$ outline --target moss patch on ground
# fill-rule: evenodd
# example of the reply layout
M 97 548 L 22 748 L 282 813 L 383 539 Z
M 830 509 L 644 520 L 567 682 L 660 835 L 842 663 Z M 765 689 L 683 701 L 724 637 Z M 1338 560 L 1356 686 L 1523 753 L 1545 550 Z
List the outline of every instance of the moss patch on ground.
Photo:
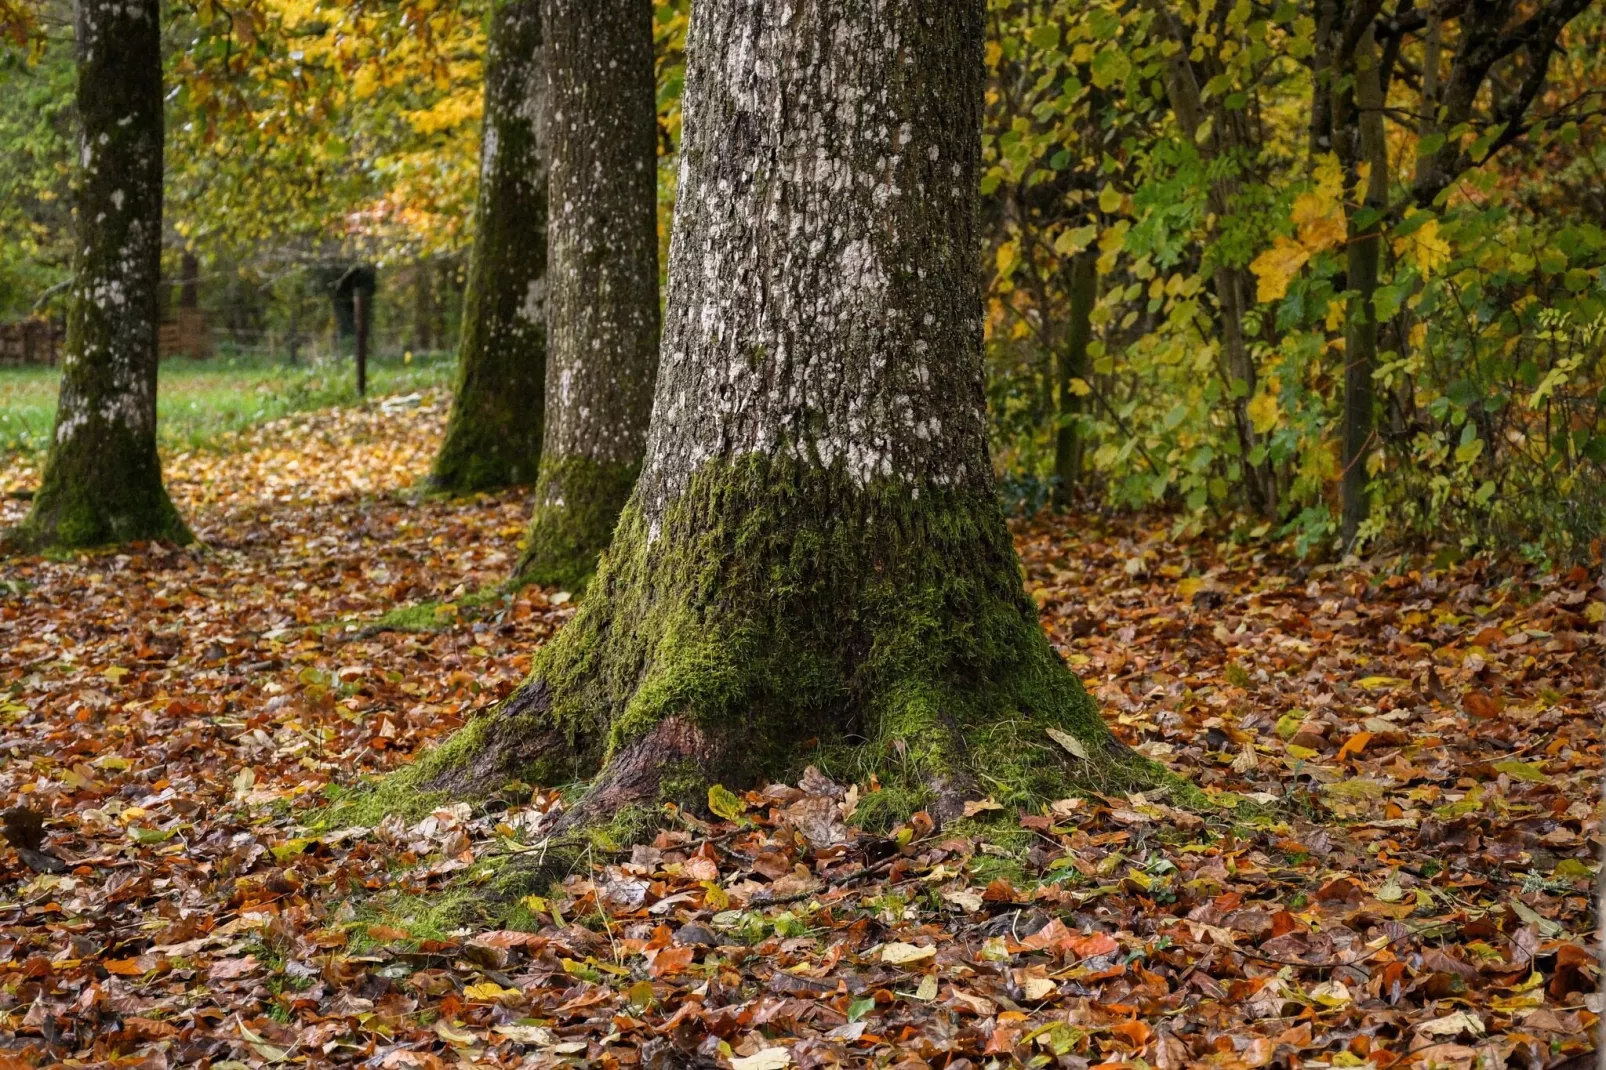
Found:
M 517 588 L 513 585 L 506 583 L 472 592 L 454 600 L 426 601 L 394 608 L 369 623 L 360 625 L 356 634 L 365 638 L 388 631 L 419 633 L 429 633 L 447 630 L 462 617 L 482 616 L 486 607 L 502 604 Z

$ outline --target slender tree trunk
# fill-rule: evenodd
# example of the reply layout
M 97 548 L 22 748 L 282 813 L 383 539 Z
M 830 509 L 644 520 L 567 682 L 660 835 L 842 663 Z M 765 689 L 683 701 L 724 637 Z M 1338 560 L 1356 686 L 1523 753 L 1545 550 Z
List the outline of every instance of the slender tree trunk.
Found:
M 1079 379 L 1085 383 L 1090 377 L 1088 348 L 1091 339 L 1092 315 L 1097 299 L 1097 253 L 1086 249 L 1072 258 L 1069 273 L 1069 306 L 1066 338 L 1057 360 L 1058 426 L 1056 438 L 1055 470 L 1058 481 L 1054 495 L 1054 505 L 1060 509 L 1069 508 L 1082 478 L 1084 446 L 1080 415 L 1083 408 L 1082 397 L 1073 388 L 1073 381 Z
M 656 213 L 656 91 L 651 0 L 547 0 L 547 57 L 551 98 L 550 171 L 552 202 L 547 387 L 548 406 L 542 457 L 525 551 L 515 570 L 521 580 L 569 587 L 584 583 L 609 539 L 640 468 L 658 361 L 659 301 Z
M 82 546 L 158 538 L 187 542 L 191 537 L 164 489 L 156 445 L 156 409 L 164 125 L 158 0 L 78 0 L 76 18 L 78 61 L 77 107 L 82 129 L 79 182 L 75 195 L 75 251 L 66 348 L 52 442 L 32 511 L 15 536 L 21 544 Z
M 1115 742 L 1085 690 L 1048 643 L 1023 584 L 986 449 L 977 207 L 984 0 L 798 0 L 786 5 L 699 0 L 689 29 L 681 178 L 671 251 L 664 347 L 643 471 L 579 615 L 537 654 L 530 680 L 502 707 L 420 762 L 412 788 L 465 792 L 498 788 L 514 775 L 541 784 L 596 777 L 564 825 L 654 811 L 663 799 L 699 805 L 710 782 L 740 785 L 814 764 L 848 777 L 879 776 L 881 813 L 924 807 L 955 817 L 965 796 L 990 793 L 1005 805 L 1056 796 L 1073 776 L 1098 776 L 1106 786 L 1157 783 L 1154 769 Z
M 434 286 L 435 268 L 429 261 L 420 261 L 414 265 L 413 273 L 414 291 L 414 347 L 419 353 L 432 352 L 438 347 L 435 335 L 436 319 Z
M 1351 295 L 1346 313 L 1345 382 L 1342 422 L 1341 536 L 1345 548 L 1352 544 L 1369 510 L 1367 458 L 1375 441 L 1374 378 L 1378 347 L 1378 323 L 1373 301 L 1378 284 L 1382 241 L 1382 216 L 1387 204 L 1387 161 L 1376 47 L 1369 29 L 1355 50 L 1353 61 L 1353 97 L 1336 113 L 1345 125 L 1353 175 L 1364 162 L 1369 172 L 1361 213 L 1351 213 L 1346 258 L 1348 291 Z
M 199 261 L 192 250 L 186 248 L 181 256 L 179 307 L 183 309 L 199 309 Z
M 1277 479 L 1269 459 L 1254 460 L 1262 445 L 1247 408 L 1257 389 L 1258 371 L 1242 327 L 1254 288 L 1251 273 L 1245 266 L 1218 262 L 1212 273 L 1212 288 L 1218 305 L 1224 373 L 1245 474 L 1244 484 L 1251 507 L 1272 516 L 1279 511 Z M 1162 0 L 1150 0 L 1149 4 L 1180 48 L 1167 59 L 1164 79 L 1168 100 L 1181 129 L 1191 143 L 1199 144 L 1206 117 L 1204 99 L 1189 53 L 1189 37 L 1174 13 Z M 1207 162 L 1216 166 L 1218 176 L 1211 182 L 1209 194 L 1210 207 L 1218 219 L 1231 213 L 1239 190 L 1237 178 L 1218 168 L 1221 160 L 1247 141 L 1247 131 L 1241 124 L 1243 118 L 1218 107 L 1212 117 L 1215 123 L 1200 148 Z
M 546 88 L 542 43 L 542 0 L 502 0 L 493 7 L 486 71 L 480 183 L 476 208 L 476 228 L 459 343 L 456 387 L 446 435 L 430 476 L 431 487 L 451 494 L 533 481 L 542 449 L 547 351 L 546 326 L 547 251 Z

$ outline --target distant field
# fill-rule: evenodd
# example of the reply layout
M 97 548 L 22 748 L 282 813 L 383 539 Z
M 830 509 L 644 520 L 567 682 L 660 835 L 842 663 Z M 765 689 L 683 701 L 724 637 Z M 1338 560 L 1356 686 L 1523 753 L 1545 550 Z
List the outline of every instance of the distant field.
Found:
M 204 449 L 213 446 L 221 436 L 297 411 L 356 402 L 352 362 L 291 365 L 258 357 L 217 357 L 207 361 L 167 360 L 160 366 L 158 394 L 158 433 L 160 445 L 167 450 Z M 52 367 L 0 367 L 0 454 L 41 452 L 48 442 L 55 411 L 59 371 Z M 395 357 L 369 361 L 369 392 L 371 396 L 405 393 L 449 382 L 454 364 L 450 353 L 416 355 L 409 363 Z

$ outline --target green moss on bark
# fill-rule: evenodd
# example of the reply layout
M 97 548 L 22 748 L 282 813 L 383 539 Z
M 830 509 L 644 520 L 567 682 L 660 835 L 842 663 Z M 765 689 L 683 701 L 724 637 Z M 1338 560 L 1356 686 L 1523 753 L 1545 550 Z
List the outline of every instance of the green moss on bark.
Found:
M 919 495 L 895 481 L 858 486 L 843 473 L 786 460 L 749 458 L 733 466 L 704 468 L 654 529 L 634 502 L 625 509 L 610 550 L 577 617 L 537 654 L 528 683 L 506 710 L 478 720 L 421 770 L 416 782 L 456 790 L 510 776 L 551 785 L 553 754 L 561 755 L 564 779 L 595 777 L 586 799 L 603 818 L 623 806 L 662 802 L 665 791 L 694 800 L 708 783 L 743 784 L 796 775 L 809 762 L 848 780 L 874 776 L 912 805 L 953 811 L 960 798 L 989 795 L 1006 805 L 1035 806 L 1078 789 L 1175 788 L 1179 783 L 1114 740 L 1080 682 L 1049 645 L 1020 582 L 1018 561 L 996 502 L 969 490 L 926 486 Z M 1051 728 L 1080 740 L 1086 757 L 1073 757 L 1047 733 Z
M 582 590 L 596 570 L 599 556 L 608 546 L 622 510 L 635 483 L 639 465 L 602 462 L 579 456 L 543 457 L 524 549 L 515 567 L 513 581 Z
M 75 549 L 125 543 L 138 540 L 164 540 L 186 545 L 194 539 L 164 488 L 154 442 L 130 441 L 139 438 L 112 424 L 92 433 L 99 443 L 93 450 L 75 442 L 52 449 L 32 508 L 23 523 L 5 536 L 7 545 L 18 550 Z

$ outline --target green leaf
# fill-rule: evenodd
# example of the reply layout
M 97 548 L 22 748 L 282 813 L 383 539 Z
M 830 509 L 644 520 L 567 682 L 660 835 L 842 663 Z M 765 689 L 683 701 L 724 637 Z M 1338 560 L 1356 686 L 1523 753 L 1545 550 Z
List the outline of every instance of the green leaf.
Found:
M 1124 52 L 1114 48 L 1100 49 L 1095 55 L 1091 65 L 1092 80 L 1095 86 L 1102 89 L 1107 88 L 1119 81 L 1124 81 L 1131 71 L 1131 64 Z
M 735 821 L 740 819 L 746 810 L 742 799 L 721 785 L 715 784 L 708 789 L 708 805 L 711 812 L 726 820 Z
M 128 832 L 137 842 L 147 845 L 152 845 L 165 842 L 173 837 L 176 833 L 177 829 L 157 829 L 134 826 L 129 826 Z
M 1547 776 L 1539 764 L 1515 760 L 1507 760 L 1491 764 L 1496 771 L 1506 774 L 1511 779 L 1533 782 L 1542 782 L 1546 780 Z
M 1060 42 L 1060 28 L 1057 22 L 1050 22 L 1033 28 L 1028 35 L 1028 41 L 1034 47 L 1041 50 L 1049 50 L 1057 48 Z

